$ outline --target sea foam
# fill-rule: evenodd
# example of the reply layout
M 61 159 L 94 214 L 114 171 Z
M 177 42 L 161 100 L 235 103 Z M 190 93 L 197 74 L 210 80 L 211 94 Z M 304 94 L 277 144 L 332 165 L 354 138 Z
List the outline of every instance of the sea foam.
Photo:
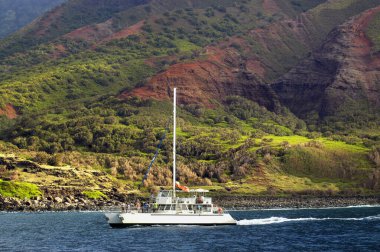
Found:
M 380 215 L 375 215 L 377 216 L 372 216 L 356 218 L 328 218 L 330 217 L 324 218 L 311 218 L 313 217 L 305 218 L 297 218 L 293 219 L 282 217 L 274 217 L 259 219 L 248 219 L 250 220 L 245 219 L 237 221 L 237 225 L 264 225 L 281 223 L 288 222 L 294 222 L 315 221 L 321 221 L 332 220 L 351 221 L 376 220 L 380 219 Z

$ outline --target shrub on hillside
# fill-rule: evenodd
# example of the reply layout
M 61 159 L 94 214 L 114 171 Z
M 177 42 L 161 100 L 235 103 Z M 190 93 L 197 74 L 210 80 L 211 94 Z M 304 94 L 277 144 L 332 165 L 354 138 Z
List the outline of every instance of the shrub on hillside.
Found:
M 378 167 L 380 167 L 380 147 L 373 147 L 369 154 L 369 157 L 372 162 L 374 162 L 374 164 Z
M 41 164 L 48 164 L 48 162 L 51 157 L 50 155 L 45 152 L 39 152 L 31 159 L 35 162 Z

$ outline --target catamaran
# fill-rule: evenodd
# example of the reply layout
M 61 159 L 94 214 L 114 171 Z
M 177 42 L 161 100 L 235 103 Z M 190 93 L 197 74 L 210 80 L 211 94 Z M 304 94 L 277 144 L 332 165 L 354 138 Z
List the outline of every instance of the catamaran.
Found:
M 236 220 L 228 213 L 221 208 L 213 204 L 211 197 L 205 197 L 208 190 L 200 189 L 190 189 L 185 186 L 180 185 L 176 180 L 176 88 L 174 88 L 173 99 L 173 185 L 172 190 L 161 190 L 150 205 L 145 203 L 143 207 L 138 203 L 136 208 L 129 208 L 122 211 L 105 213 L 108 223 L 113 227 L 143 226 L 160 225 L 236 225 Z

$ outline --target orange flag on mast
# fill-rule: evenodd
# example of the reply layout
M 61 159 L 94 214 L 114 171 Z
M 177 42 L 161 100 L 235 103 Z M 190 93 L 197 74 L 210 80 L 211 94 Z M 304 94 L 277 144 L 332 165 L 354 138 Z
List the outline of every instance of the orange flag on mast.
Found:
M 190 190 L 188 187 L 180 185 L 180 183 L 178 182 L 176 182 L 176 187 L 182 190 L 182 191 L 189 192 Z

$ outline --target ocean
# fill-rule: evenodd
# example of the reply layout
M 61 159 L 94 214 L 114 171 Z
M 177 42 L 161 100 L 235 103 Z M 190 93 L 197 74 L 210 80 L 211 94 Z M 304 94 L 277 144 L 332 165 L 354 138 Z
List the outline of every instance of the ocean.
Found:
M 109 227 L 102 212 L 53 212 L 31 213 L 0 213 L 0 251 L 156 251 L 290 251 L 380 251 L 380 206 L 364 206 L 358 207 L 314 209 L 279 209 L 240 211 L 230 211 L 231 215 L 238 220 L 238 226 L 161 226 L 114 229 Z

